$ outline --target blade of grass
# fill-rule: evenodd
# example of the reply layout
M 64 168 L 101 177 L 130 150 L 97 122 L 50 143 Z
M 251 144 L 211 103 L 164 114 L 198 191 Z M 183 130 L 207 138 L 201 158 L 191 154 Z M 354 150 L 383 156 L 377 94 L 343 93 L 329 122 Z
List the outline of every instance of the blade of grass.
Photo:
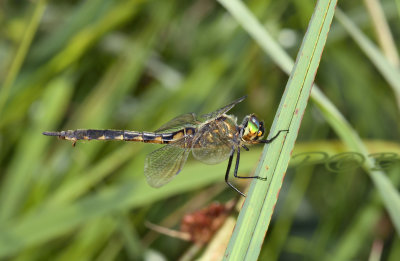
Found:
M 30 46 L 33 38 L 37 30 L 40 21 L 42 17 L 46 7 L 46 0 L 37 1 L 31 20 L 29 21 L 27 29 L 23 37 L 14 59 L 6 76 L 5 80 L 1 89 L 0 90 L 0 115 L 2 115 L 3 108 L 6 103 L 12 86 L 19 72 L 23 62 L 24 61 Z
M 225 260 L 257 260 L 277 199 L 294 145 L 303 115 L 318 67 L 333 17 L 336 1 L 319 1 L 317 5 L 302 45 L 293 71 L 288 82 L 271 130 L 272 135 L 276 134 L 278 130 L 286 129 L 290 130 L 285 139 L 281 136 L 275 142 L 264 148 L 262 159 L 258 166 L 255 176 L 268 177 L 268 182 L 252 181 L 248 197 L 239 216 L 238 221 L 224 256 Z M 238 17 L 245 19 L 257 25 L 257 22 L 240 1 L 233 1 L 219 0 L 223 5 Z M 264 31 L 260 27 L 256 26 L 259 30 Z M 266 35 L 262 33 L 257 35 Z
M 379 0 L 363 0 L 366 6 L 372 20 L 376 35 L 380 45 L 387 59 L 392 65 L 397 66 L 399 65 L 399 57 L 394 40 L 384 13 L 383 8 Z
M 336 18 L 347 31 L 349 34 L 364 52 L 366 56 L 367 56 L 390 85 L 396 97 L 397 103 L 400 109 L 400 71 L 395 67 L 389 63 L 389 62 L 381 52 L 362 32 L 340 9 L 338 9 L 335 16 Z
M 371 177 L 383 200 L 383 202 L 390 215 L 392 221 L 395 225 L 397 233 L 400 234 L 400 195 L 394 187 L 388 180 L 384 172 L 379 170 L 372 171 L 373 165 L 373 161 L 368 156 L 368 151 L 365 147 L 360 138 L 336 107 L 332 103 L 320 90 L 315 84 L 311 92 L 311 98 L 318 107 L 330 125 L 350 150 L 361 153 L 368 159 L 364 164 L 364 168 Z M 248 10 L 241 10 L 246 8 L 242 5 L 224 5 L 228 10 L 243 27 L 255 40 L 260 46 L 284 72 L 289 73 L 293 66 L 293 62 L 290 57 L 277 43 L 254 17 Z M 396 73 L 390 73 L 391 78 Z M 222 4 L 227 1 L 221 1 Z

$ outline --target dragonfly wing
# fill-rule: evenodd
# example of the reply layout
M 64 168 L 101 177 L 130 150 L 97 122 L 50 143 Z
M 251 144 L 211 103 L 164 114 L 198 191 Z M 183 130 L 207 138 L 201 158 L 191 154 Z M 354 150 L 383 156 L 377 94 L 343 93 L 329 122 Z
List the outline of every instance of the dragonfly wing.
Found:
M 160 133 L 161 132 L 165 132 L 180 129 L 183 127 L 192 126 L 197 126 L 199 123 L 196 118 L 196 114 L 192 113 L 188 113 L 176 117 L 163 125 L 154 132 L 156 132 Z
M 232 109 L 235 105 L 243 101 L 247 96 L 242 96 L 244 97 L 239 98 L 231 103 L 213 112 L 206 114 L 202 115 L 201 118 L 201 119 L 208 120 L 214 119 L 218 117 Z
M 144 174 L 146 178 L 149 185 L 153 187 L 160 187 L 171 181 L 180 171 L 184 165 L 187 159 L 190 150 L 188 148 L 184 148 L 184 138 L 174 143 L 169 144 L 148 154 L 145 160 L 144 170 Z
M 221 137 L 218 132 L 215 132 L 211 129 L 206 128 L 202 128 L 195 136 L 193 140 L 192 147 L 192 153 L 195 158 L 200 161 L 207 164 L 216 164 L 228 159 L 235 145 L 227 138 Z

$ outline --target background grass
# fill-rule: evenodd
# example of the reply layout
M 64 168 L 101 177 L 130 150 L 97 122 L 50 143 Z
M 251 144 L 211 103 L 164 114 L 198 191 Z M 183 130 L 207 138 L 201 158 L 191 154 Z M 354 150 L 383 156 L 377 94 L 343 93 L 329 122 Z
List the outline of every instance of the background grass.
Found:
M 196 208 L 201 208 L 212 200 L 225 201 L 238 195 L 224 186 L 223 177 L 226 164 L 207 166 L 190 159 L 181 174 L 171 183 L 160 189 L 150 188 L 143 179 L 144 156 L 158 146 L 112 142 L 81 142 L 74 148 L 68 143 L 42 136 L 41 131 L 83 128 L 102 128 L 152 130 L 179 114 L 188 112 L 207 113 L 245 94 L 249 97 L 232 111 L 241 120 L 244 115 L 255 111 L 270 127 L 288 78 L 274 59 L 269 57 L 222 7 L 215 1 L 94 1 L 82 2 L 6 1 L 1 4 L 0 17 L 2 24 L 0 45 L 0 256 L 18 260 L 112 260 L 138 259 L 155 252 L 170 260 L 177 260 L 192 244 L 164 236 L 149 240 L 151 232 L 143 225 L 145 220 L 160 224 L 173 215 L 170 227 L 177 227 L 181 213 L 196 209 L 191 200 L 197 200 Z M 334 260 L 365 259 L 372 255 L 388 260 L 399 260 L 400 240 L 370 178 L 361 168 L 338 172 L 329 171 L 323 163 L 289 168 L 259 259 L 330 259 Z M 341 18 L 338 24 L 334 19 L 315 82 L 344 116 L 371 152 L 399 152 L 399 115 L 396 77 L 400 66 L 383 55 L 380 37 L 376 32 L 375 14 L 367 11 L 363 1 L 338 2 L 340 8 L 362 33 L 362 38 Z M 293 59 L 296 56 L 316 1 L 270 1 L 252 0 L 243 2 Z M 329 124 L 329 120 L 312 101 L 308 103 L 294 152 L 322 151 L 332 156 L 349 150 L 338 142 L 339 137 Z M 388 23 L 395 46 L 399 48 L 399 10 L 395 1 L 382 1 L 383 17 Z M 252 173 L 261 154 L 261 148 L 255 147 L 242 155 L 240 170 L 241 175 Z M 399 168 L 392 168 L 385 172 L 395 187 L 399 188 Z M 220 193 L 203 193 L 216 187 Z M 366 45 L 363 36 L 375 46 Z

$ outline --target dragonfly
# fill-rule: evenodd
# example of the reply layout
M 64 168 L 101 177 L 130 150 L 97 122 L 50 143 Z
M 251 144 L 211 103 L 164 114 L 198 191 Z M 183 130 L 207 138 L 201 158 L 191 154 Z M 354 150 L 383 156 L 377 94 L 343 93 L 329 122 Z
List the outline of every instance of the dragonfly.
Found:
M 280 130 L 276 135 L 269 139 L 263 139 L 265 131 L 263 121 L 261 121 L 253 114 L 245 116 L 241 124 L 237 124 L 237 116 L 227 114 L 233 107 L 244 100 L 247 96 L 244 96 L 213 112 L 198 116 L 194 113 L 189 113 L 178 116 L 163 125 L 154 132 L 123 130 L 111 130 L 81 129 L 56 132 L 42 132 L 48 136 L 56 136 L 60 139 L 72 141 L 74 147 L 78 140 L 110 140 L 129 141 L 160 144 L 166 144 L 146 156 L 144 167 L 144 174 L 149 185 L 158 188 L 168 183 L 181 171 L 190 153 L 198 160 L 206 164 L 216 164 L 229 159 L 225 175 L 226 184 L 244 197 L 245 195 L 228 180 L 234 156 L 236 152 L 236 160 L 233 177 L 243 179 L 252 179 L 267 180 L 259 176 L 239 176 L 238 171 L 240 159 L 240 153 L 242 148 L 248 152 L 248 145 L 272 143 L 282 132 L 288 132 L 288 130 Z

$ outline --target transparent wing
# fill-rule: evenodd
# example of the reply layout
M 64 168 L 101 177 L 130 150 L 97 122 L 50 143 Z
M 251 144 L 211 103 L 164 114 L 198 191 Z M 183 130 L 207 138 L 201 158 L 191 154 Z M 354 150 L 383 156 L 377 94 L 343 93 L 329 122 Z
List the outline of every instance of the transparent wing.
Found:
M 184 148 L 185 139 L 182 139 L 175 142 L 167 145 L 148 154 L 145 160 L 144 170 L 144 174 L 146 178 L 149 185 L 153 187 L 160 187 L 171 181 L 180 171 L 184 165 L 187 159 L 190 150 L 188 148 Z
M 189 125 L 190 126 L 197 126 L 199 123 L 196 118 L 196 114 L 192 113 L 188 113 L 186 114 L 180 115 L 166 123 L 156 130 L 155 132 L 163 132 L 175 130 L 180 129 Z
M 232 109 L 235 105 L 243 101 L 247 96 L 244 96 L 240 98 L 225 106 L 213 112 L 207 114 L 201 115 L 200 119 L 201 118 L 203 120 L 209 120 L 214 119 L 227 112 Z
M 198 160 L 207 164 L 216 164 L 228 159 L 235 145 L 226 137 L 220 137 L 220 132 L 212 131 L 216 129 L 210 129 L 206 127 L 200 130 L 195 136 L 193 140 L 192 147 L 192 153 L 194 157 Z

